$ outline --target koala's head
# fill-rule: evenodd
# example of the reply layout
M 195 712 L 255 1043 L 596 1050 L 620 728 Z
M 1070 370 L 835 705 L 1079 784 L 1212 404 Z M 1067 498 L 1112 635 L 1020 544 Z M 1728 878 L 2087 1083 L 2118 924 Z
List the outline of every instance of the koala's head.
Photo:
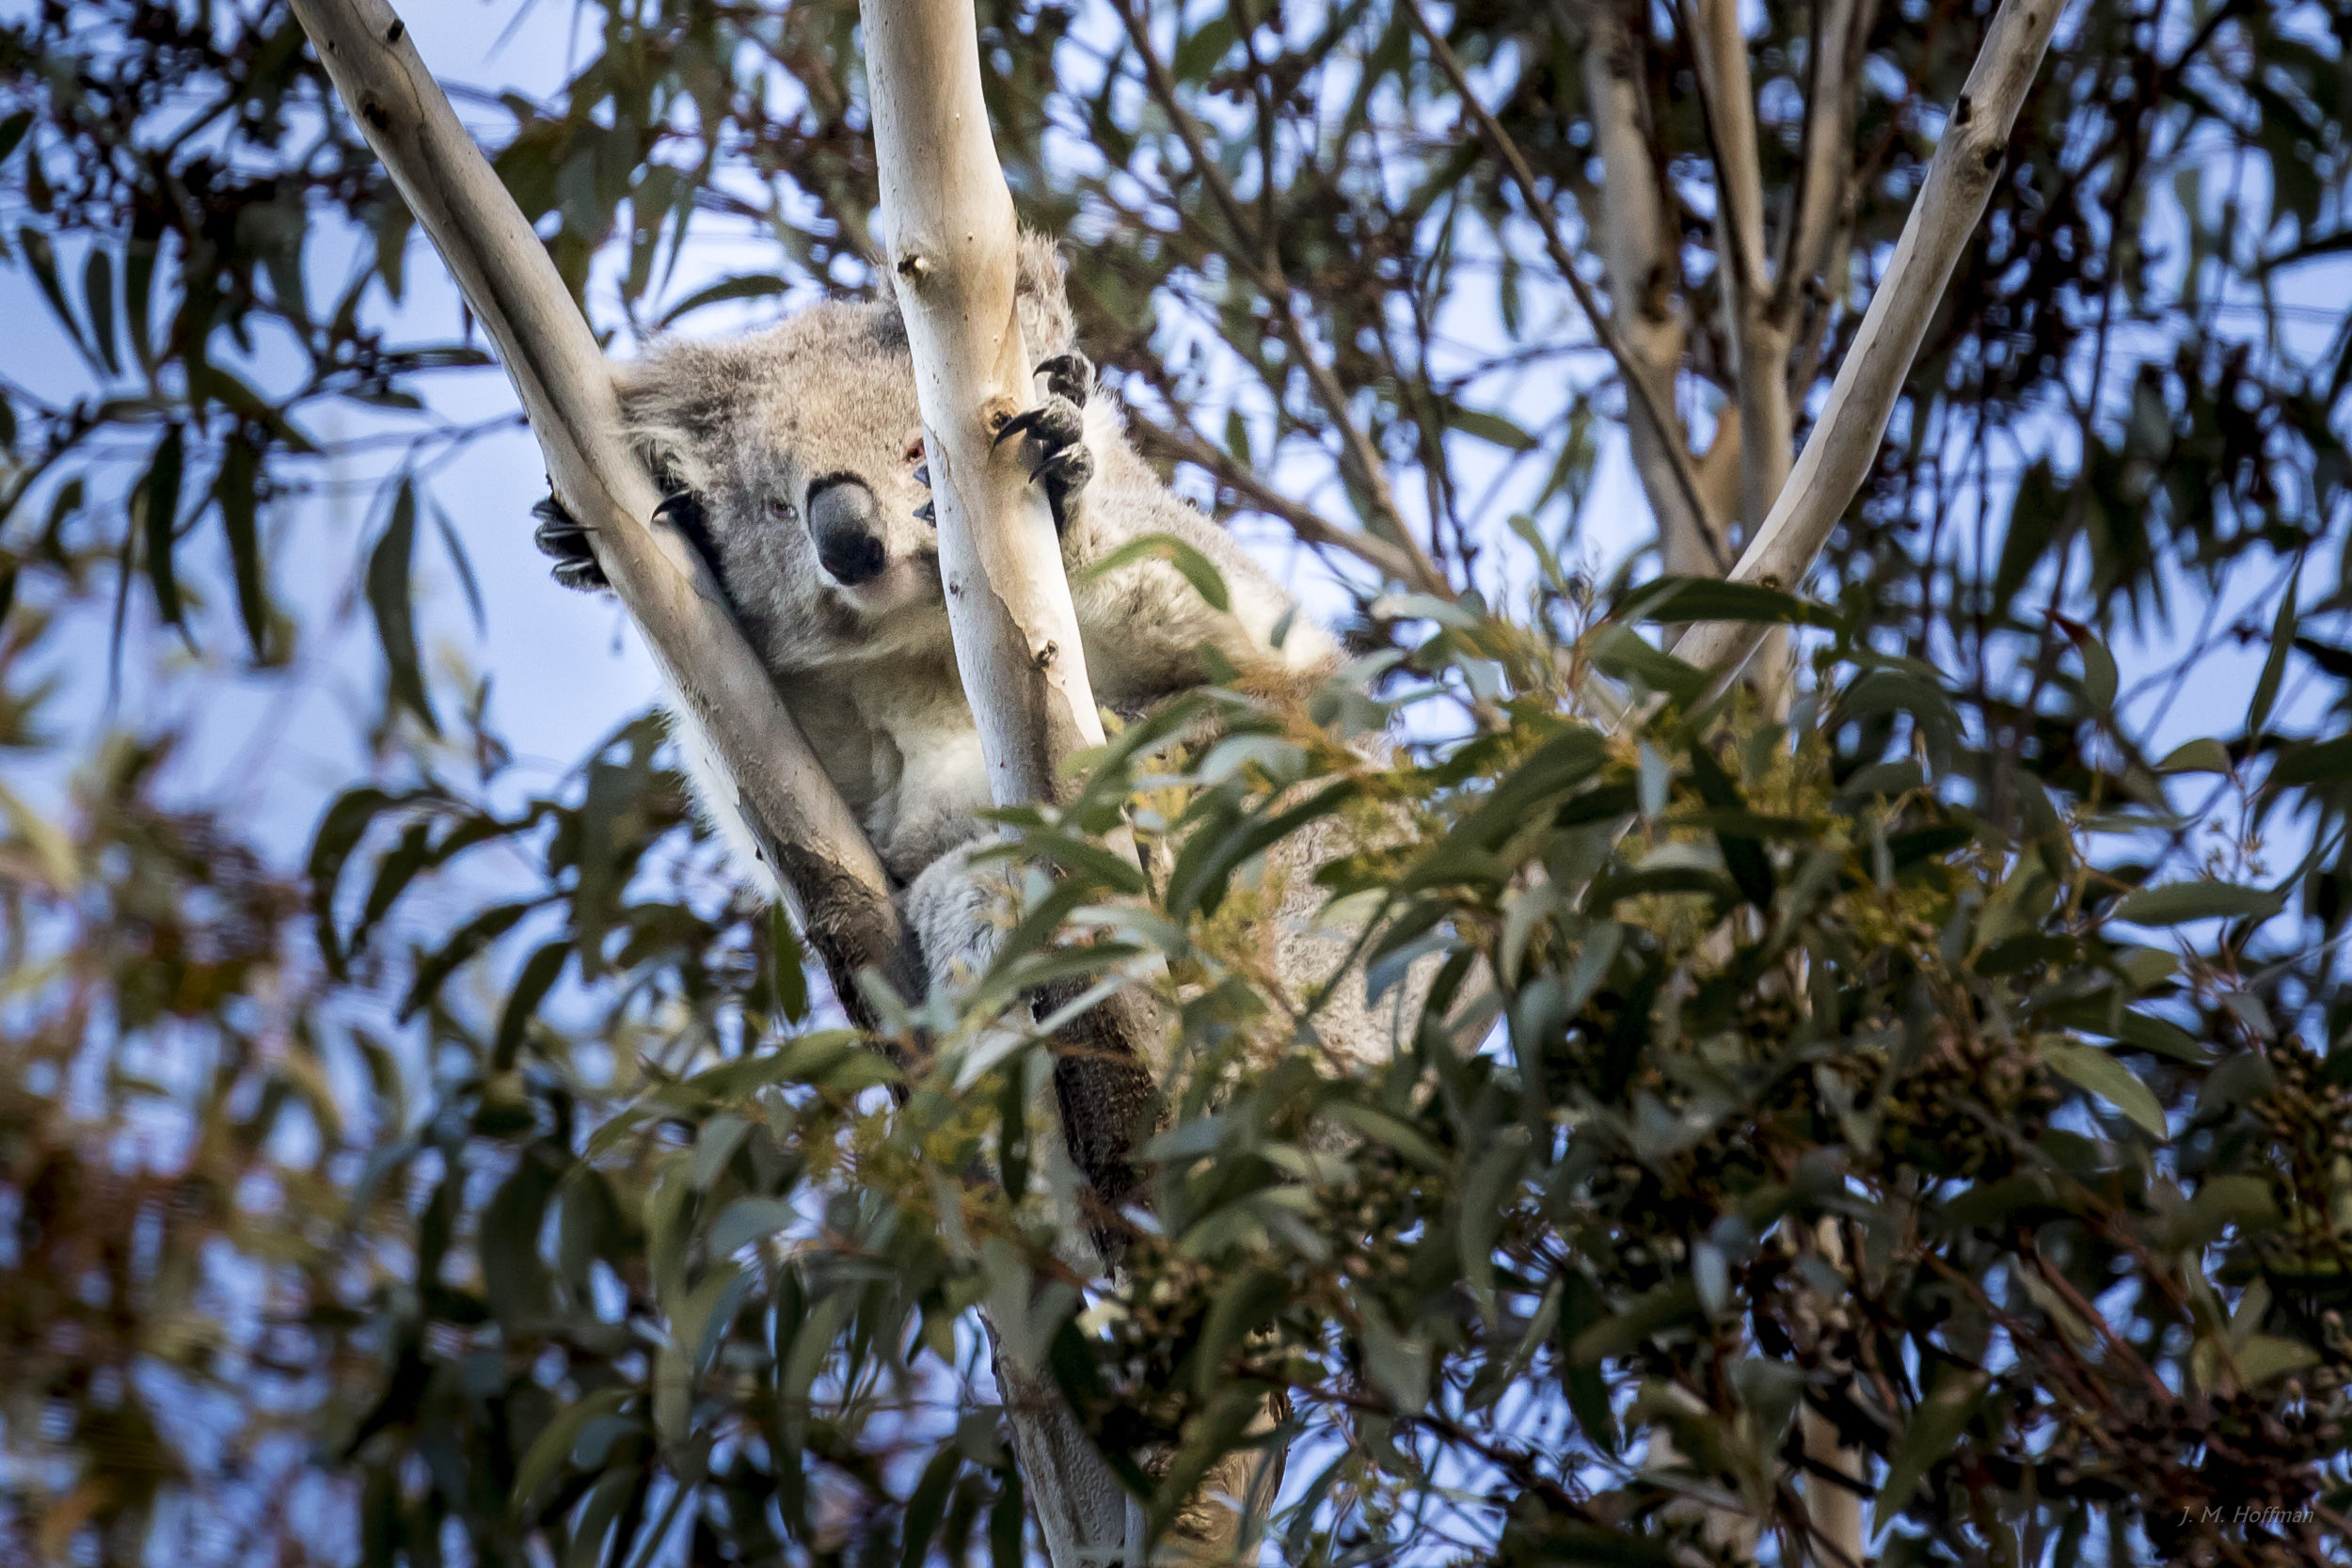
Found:
M 869 625 L 940 601 L 935 529 L 914 515 L 928 495 L 913 475 L 922 457 L 921 424 L 907 344 L 898 314 L 884 304 L 828 302 L 804 310 L 767 332 L 725 342 L 665 342 L 620 373 L 619 397 L 630 435 L 667 488 L 690 490 L 699 501 L 706 545 L 739 612 L 769 642 L 856 636 Z
M 706 546 L 749 629 L 771 651 L 818 659 L 851 646 L 877 653 L 946 632 L 934 524 L 914 515 L 930 495 L 914 477 L 923 456 L 921 421 L 906 334 L 895 300 L 886 290 L 877 300 L 823 302 L 748 338 L 713 342 L 667 341 L 618 372 L 618 392 L 628 432 L 666 488 L 690 490 L 699 502 Z M 1038 357 L 1070 347 L 1071 332 L 1061 271 L 1049 241 L 1027 235 L 1022 245 L 1018 300 L 1027 344 Z

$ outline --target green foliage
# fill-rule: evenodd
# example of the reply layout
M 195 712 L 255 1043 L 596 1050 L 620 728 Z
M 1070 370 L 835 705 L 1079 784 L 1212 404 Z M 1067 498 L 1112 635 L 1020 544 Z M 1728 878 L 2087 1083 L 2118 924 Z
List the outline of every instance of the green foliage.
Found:
M 682 828 L 676 780 L 638 767 L 651 734 L 617 736 L 596 763 L 638 783 L 498 817 L 453 794 L 354 795 L 329 819 L 386 846 L 361 915 L 380 927 L 427 860 L 446 873 L 511 841 L 545 846 L 545 891 L 464 921 L 410 981 L 442 1063 L 420 1116 L 375 1104 L 379 1143 L 343 1128 L 298 1006 L 294 1051 L 274 1055 L 214 1023 L 219 1154 L 169 1180 L 233 1193 L 214 1158 L 259 1162 L 285 1196 L 226 1221 L 365 1400 L 323 1401 L 307 1416 L 360 1483 L 369 1540 L 412 1554 L 453 1519 L 479 1549 L 595 1560 L 679 1518 L 723 1553 L 973 1553 L 1015 1484 L 973 1310 L 1044 1360 L 1164 1521 L 1219 1454 L 1271 1440 L 1252 1423 L 1273 1399 L 1293 1454 L 1344 1454 L 1277 1527 L 1306 1559 L 1410 1549 L 1436 1527 L 1505 1561 L 1651 1552 L 1702 1531 L 1702 1501 L 1804 1528 L 1782 1469 L 1812 1418 L 1876 1458 L 1874 1517 L 1910 1557 L 1968 1554 L 1971 1532 L 2005 1519 L 2053 1541 L 2137 1528 L 2168 1559 L 2280 1538 L 2234 1511 L 2339 1506 L 2352 1093 L 2337 1058 L 2269 1036 L 2241 957 L 2260 916 L 2192 881 L 2142 889 L 2091 853 L 2072 801 L 2043 829 L 1955 806 L 1907 761 L 1840 752 L 1845 698 L 1884 671 L 1824 659 L 1817 718 L 1677 713 L 1614 734 L 1578 716 L 1594 676 L 1507 621 L 1479 619 L 1422 659 L 1406 695 L 1483 651 L 1518 694 L 1476 739 L 1384 759 L 1361 752 L 1363 707 L 1338 689 L 1305 707 L 1221 698 L 1211 742 L 1183 709 L 1122 735 L 1079 798 L 1027 835 L 1072 924 L 1024 922 L 983 995 L 998 1009 L 1042 979 L 1157 958 L 1177 1034 L 1119 1287 L 1080 1289 L 1055 1250 L 1075 1181 L 1044 1105 L 1052 1046 L 1014 1015 L 910 1015 L 946 1048 L 939 1073 L 907 1085 L 852 1034 L 788 1025 L 763 920 L 738 907 L 701 916 L 639 878 L 593 878 L 577 848 L 599 835 L 625 865 Z M 259 876 L 218 914 L 245 945 L 191 969 L 155 961 L 224 940 L 160 923 L 236 858 L 143 815 L 140 767 L 122 764 L 72 863 L 180 865 L 40 894 L 73 922 L 72 974 L 19 1066 L 87 1059 L 74 998 L 108 996 L 124 1053 L 166 1014 L 218 1019 L 274 971 L 302 916 L 293 888 Z M 1406 999 L 1411 1048 L 1390 1063 L 1339 1061 L 1316 1044 L 1316 1002 L 1276 986 L 1262 947 L 1266 855 L 1333 817 L 1362 846 L 1321 879 L 1364 926 L 1368 973 Z M 55 1100 L 19 1102 L 29 1223 L 12 1297 L 35 1324 L 63 1309 L 25 1280 L 72 1275 L 57 1253 L 125 1235 L 124 1291 L 162 1291 L 194 1221 L 158 1256 L 130 1246 L 143 1199 L 81 1175 Z M 560 919 L 502 991 L 462 987 L 483 925 L 521 908 Z M 376 1148 L 357 1179 L 270 1157 L 288 1117 L 308 1117 L 318 1148 Z M 572 954 L 609 970 L 596 1008 L 536 1011 Z M 1100 836 L 1130 814 L 1158 869 L 1142 901 Z M 2158 792 L 2133 787 L 2099 834 L 2173 825 Z M 1440 1502 L 1425 1478 L 1468 1465 L 1498 1500 Z M 2178 954 L 2135 938 L 2159 913 L 2208 933 Z M 353 974 L 375 961 L 372 937 L 330 906 Z M 152 1351 L 82 1340 L 84 1377 Z M 107 1516 L 139 1498 L 96 1468 Z M 1662 1433 L 1682 1464 L 1634 1462 Z M 337 1260 L 365 1238 L 368 1285 Z
M 2342 1553 L 2352 1227 L 2352 997 L 2343 976 L 2352 797 L 2341 416 L 2352 332 L 2305 280 L 2343 253 L 2343 23 L 2289 7 L 2076 8 L 1863 493 L 1805 595 L 1590 573 L 1587 501 L 1618 410 L 1506 184 L 1396 7 L 1156 8 L 1151 63 L 1116 18 L 993 0 L 980 10 L 1000 150 L 1026 216 L 1073 236 L 1080 331 L 1136 410 L 1139 439 L 1218 506 L 1297 529 L 1413 540 L 1458 593 L 1388 596 L 1340 551 L 1359 663 L 1308 702 L 1215 691 L 1124 728 L 1062 811 L 1018 815 L 1021 918 L 968 1009 L 903 997 L 882 1041 L 842 1032 L 787 921 L 721 892 L 650 719 L 535 790 L 508 775 L 481 692 L 451 690 L 420 637 L 418 551 L 458 552 L 433 459 L 474 435 L 425 405 L 426 373 L 485 363 L 402 311 L 429 259 L 278 6 L 89 0 L 0 25 L 0 171 L 13 277 L 80 357 L 78 391 L 0 378 L 0 1535 L 26 1558 L 533 1562 L 1023 1560 L 1023 1492 L 977 1315 L 1051 1370 L 1161 1528 L 1222 1454 L 1288 1449 L 1273 1547 L 1288 1560 L 1683 1561 L 1727 1508 L 1777 1562 L 1807 1550 L 1793 1465 L 1844 1444 L 1885 1561 L 2304 1561 Z M 586 4 L 592 42 L 549 102 L 469 103 L 564 277 L 620 329 L 866 280 L 875 191 L 853 5 Z M 57 737 L 59 660 L 151 620 L 199 653 L 295 680 L 312 593 L 282 579 L 289 501 L 377 444 L 400 450 L 343 547 L 377 635 L 378 751 L 325 805 L 299 875 L 260 847 L 262 827 L 171 782 L 175 737 Z M 1860 110 L 1849 286 L 1804 300 L 1798 390 L 1835 368 L 1981 34 L 1986 6 L 1877 7 Z M 1057 1130 L 1055 1045 L 1018 999 L 1124 976 L 1163 990 L 1171 1044 L 1126 1214 L 1090 1210 Z M 1580 41 L 1556 8 L 1458 6 L 1446 20 L 1501 122 L 1571 217 L 1597 213 Z M 1392 1061 L 1340 1060 L 1266 958 L 1284 857 L 1339 838 L 1320 890 L 1408 1044 Z M 1797 626 L 1819 659 L 1793 714 L 1718 703 L 1647 627 L 1711 615 Z M 1793 191 L 1811 19 L 1766 8 L 1754 44 L 1768 195 Z M 1634 66 L 1677 190 L 1711 178 L 1688 55 L 1656 10 Z M 1695 217 L 1659 299 L 1693 335 L 1686 398 L 1703 423 L 1726 388 L 1708 232 Z M 673 286 L 681 257 L 723 223 L 766 246 L 752 271 Z M 1114 1287 L 1067 1261 L 1073 1228 L 1118 1246 Z M 2231 644 L 2264 644 L 2223 705 L 2205 688 Z M 1105 842 L 1126 825 L 1149 851 L 1142 875 Z

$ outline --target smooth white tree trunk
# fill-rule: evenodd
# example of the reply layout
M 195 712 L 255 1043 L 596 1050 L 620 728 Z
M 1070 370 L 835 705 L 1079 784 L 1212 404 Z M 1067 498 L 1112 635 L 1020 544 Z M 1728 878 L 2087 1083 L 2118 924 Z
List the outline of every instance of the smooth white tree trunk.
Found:
M 940 562 L 960 675 L 980 734 L 993 800 L 1003 806 L 1052 801 L 1061 793 L 1072 755 L 1104 740 L 1049 503 L 1026 469 L 1025 440 L 997 441 L 1003 424 L 1034 404 L 1033 359 L 1015 309 L 1017 219 L 993 143 L 981 85 L 976 16 L 968 0 L 864 0 L 861 8 L 888 258 L 913 352 L 940 542 Z M 992 1322 L 997 1371 L 1028 1497 L 1054 1568 L 1140 1568 L 1144 1536 L 1143 1508 L 1120 1485 L 1043 1369 L 1018 1357 Z M 1135 1118 L 1150 1082 L 1134 1083 L 1148 1054 L 1148 1008 L 1131 1004 L 1100 1006 L 1082 1022 L 1096 1038 L 1073 1043 L 1057 1070 L 1074 1070 L 1087 1059 L 1132 1081 L 1102 1094 L 1061 1095 L 1065 1141 L 1097 1189 L 1124 1183 L 1125 1148 L 1133 1127 L 1108 1124 Z M 1072 1236 L 1068 1251 L 1090 1254 L 1089 1238 Z
M 888 259 L 911 341 L 936 510 L 942 572 L 960 670 L 987 755 L 993 797 L 1002 805 L 1054 800 L 1069 755 L 1104 740 L 1052 515 L 1041 487 L 1029 482 L 1021 441 L 994 444 L 998 426 L 1035 403 L 1032 361 L 1014 310 L 1017 219 L 993 146 L 981 90 L 975 12 L 964 0 L 866 0 L 861 8 Z

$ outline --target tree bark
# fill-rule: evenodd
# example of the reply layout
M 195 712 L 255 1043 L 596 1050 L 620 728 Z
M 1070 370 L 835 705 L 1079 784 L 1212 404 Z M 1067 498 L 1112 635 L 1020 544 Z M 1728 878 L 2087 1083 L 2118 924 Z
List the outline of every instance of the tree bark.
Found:
M 1803 309 L 1797 293 L 1830 269 L 1836 236 L 1848 218 L 1849 188 L 1854 163 L 1855 109 L 1863 45 L 1873 8 L 1865 0 L 1815 0 L 1815 29 L 1808 64 L 1809 84 L 1798 182 L 1774 278 L 1777 309 L 1788 318 Z
M 1685 8 L 1718 186 L 1714 227 L 1726 341 L 1730 346 L 1740 443 L 1739 516 L 1753 533 L 1786 483 L 1793 460 L 1793 408 L 1788 364 L 1792 333 L 1780 310 L 1774 277 L 1767 270 L 1763 194 L 1752 76 L 1737 0 L 1698 0 L 1696 19 Z M 1771 633 L 1750 663 L 1749 677 L 1768 707 L 1785 715 L 1789 698 L 1788 638 L 1784 630 Z
M 1588 226 L 1598 234 L 1612 301 L 1611 318 L 1633 368 L 1623 373 L 1644 384 L 1642 395 L 1629 395 L 1628 428 L 1631 457 L 1659 524 L 1666 571 L 1679 575 L 1719 575 L 1725 567 L 1721 520 L 1695 510 L 1676 469 L 1688 464 L 1685 430 L 1676 411 L 1676 388 L 1687 333 L 1677 298 L 1680 272 L 1667 202 L 1650 134 L 1639 44 L 1622 0 L 1594 0 L 1564 8 L 1583 36 L 1582 71 L 1589 113 L 1602 166 L 1603 214 Z
M 846 1011 L 870 1024 L 857 975 L 872 968 L 905 992 L 920 992 L 882 863 L 737 625 L 701 559 L 678 535 L 651 522 L 660 496 L 623 439 L 609 366 L 537 237 L 465 129 L 387 0 L 293 0 L 293 9 L 346 104 L 452 273 L 472 312 L 497 344 L 564 506 L 589 529 L 598 562 L 645 637 L 670 685 L 739 787 L 740 809 L 769 866 L 800 905 L 808 943 L 818 954 Z
M 1715 150 L 1718 194 L 1715 224 L 1717 254 L 1724 259 L 1724 273 L 1726 335 L 1732 345 L 1741 438 L 1740 515 L 1752 527 L 1765 516 L 1790 471 L 1794 431 L 1787 369 L 1790 334 L 1774 310 L 1774 280 L 1767 271 L 1763 198 L 1751 72 L 1736 0 L 1699 0 L 1693 49 L 1701 68 L 1702 96 Z
M 1069 756 L 1104 739 L 1053 519 L 1041 487 L 1030 483 L 1020 444 L 995 441 L 1002 424 L 1032 404 L 1032 365 L 1014 309 L 1017 226 L 1009 190 L 993 150 L 979 83 L 976 20 L 969 7 L 947 0 L 869 0 L 862 7 L 883 219 L 913 354 L 936 508 L 941 564 L 959 665 L 988 761 L 993 797 L 1004 804 L 1054 800 Z

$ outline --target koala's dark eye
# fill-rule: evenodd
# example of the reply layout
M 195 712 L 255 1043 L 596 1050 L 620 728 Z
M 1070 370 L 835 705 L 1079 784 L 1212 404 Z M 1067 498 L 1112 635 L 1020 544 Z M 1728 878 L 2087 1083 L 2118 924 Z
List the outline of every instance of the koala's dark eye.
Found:
M 779 520 L 788 522 L 797 520 L 799 514 L 798 508 L 790 499 L 781 496 L 771 496 L 768 502 L 770 515 Z

